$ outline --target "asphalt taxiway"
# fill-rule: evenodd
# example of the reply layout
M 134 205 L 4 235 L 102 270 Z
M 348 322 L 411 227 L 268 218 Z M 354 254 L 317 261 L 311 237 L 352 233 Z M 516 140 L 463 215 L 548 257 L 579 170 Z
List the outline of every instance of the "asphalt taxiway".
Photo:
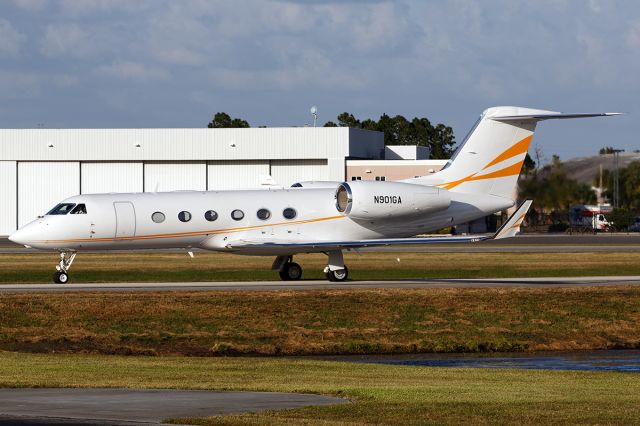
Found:
M 340 283 L 319 280 L 285 281 L 250 281 L 228 282 L 186 282 L 162 283 L 158 282 L 140 283 L 125 282 L 121 283 L 80 283 L 58 284 L 0 284 L 0 294 L 5 293 L 66 292 L 134 292 L 157 291 L 255 291 L 357 289 L 390 289 L 467 288 L 533 288 L 578 287 L 626 285 L 640 285 L 640 276 L 602 276 L 600 277 L 558 277 L 536 278 L 501 278 L 479 279 L 419 279 L 376 281 L 348 281 Z
M 330 405 L 348 403 L 345 399 L 320 395 L 289 393 L 259 392 L 227 392 L 115 389 L 0 389 L 0 424 L 50 425 L 65 424 L 117 425 L 126 424 L 160 424 L 164 419 L 183 417 L 201 417 L 226 414 L 295 408 L 314 405 Z

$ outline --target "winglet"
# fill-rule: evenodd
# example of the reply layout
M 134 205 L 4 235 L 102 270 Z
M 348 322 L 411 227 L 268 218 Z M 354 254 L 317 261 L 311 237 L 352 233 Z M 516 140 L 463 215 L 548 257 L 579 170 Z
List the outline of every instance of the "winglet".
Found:
M 520 228 L 530 207 L 532 203 L 532 200 L 525 200 L 519 207 L 510 217 L 498 230 L 495 234 L 492 239 L 501 239 L 513 237 L 520 232 Z

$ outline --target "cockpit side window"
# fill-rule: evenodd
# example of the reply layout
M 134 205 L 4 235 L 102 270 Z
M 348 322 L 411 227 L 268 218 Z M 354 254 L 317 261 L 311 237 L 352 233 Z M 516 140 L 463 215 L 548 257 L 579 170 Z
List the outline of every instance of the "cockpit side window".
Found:
M 87 212 L 85 204 L 77 204 L 77 205 L 71 212 L 71 214 L 87 214 Z
M 69 213 L 76 205 L 77 204 L 71 203 L 61 203 L 56 206 L 47 213 L 45 214 L 48 215 L 65 215 Z

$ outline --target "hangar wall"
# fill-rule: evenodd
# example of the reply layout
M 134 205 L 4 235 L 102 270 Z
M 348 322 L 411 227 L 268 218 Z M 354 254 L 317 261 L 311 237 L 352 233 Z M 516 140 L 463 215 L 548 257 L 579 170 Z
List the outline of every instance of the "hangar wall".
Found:
M 2 210 L 0 214 L 0 234 L 7 233 L 15 228 L 17 221 L 17 163 L 14 161 L 0 161 L 0 209 Z
M 33 220 L 38 216 L 44 214 L 61 200 L 80 193 L 80 164 L 76 162 L 18 162 L 18 224 L 21 226 Z
M 330 180 L 341 181 L 345 179 L 345 162 L 347 158 L 380 158 L 384 150 L 383 133 L 347 128 L 254 128 L 250 129 L 0 129 L 0 235 L 7 235 L 44 213 L 64 198 L 83 193 L 127 192 L 189 190 L 214 190 L 256 188 L 260 186 L 259 175 L 271 175 L 278 185 L 287 186 L 304 180 Z

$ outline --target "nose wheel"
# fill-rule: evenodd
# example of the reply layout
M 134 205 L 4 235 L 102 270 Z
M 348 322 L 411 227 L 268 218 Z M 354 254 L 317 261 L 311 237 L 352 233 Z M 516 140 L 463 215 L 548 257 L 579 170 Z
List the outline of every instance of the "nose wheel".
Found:
M 59 284 L 64 284 L 68 282 L 68 274 L 64 272 L 58 271 L 53 274 L 53 279 L 54 283 Z
M 72 252 L 67 258 L 68 252 L 60 252 L 60 262 L 56 267 L 57 271 L 53 275 L 53 279 L 54 283 L 59 284 L 66 284 L 69 279 L 68 271 L 70 268 L 76 256 L 76 252 Z

